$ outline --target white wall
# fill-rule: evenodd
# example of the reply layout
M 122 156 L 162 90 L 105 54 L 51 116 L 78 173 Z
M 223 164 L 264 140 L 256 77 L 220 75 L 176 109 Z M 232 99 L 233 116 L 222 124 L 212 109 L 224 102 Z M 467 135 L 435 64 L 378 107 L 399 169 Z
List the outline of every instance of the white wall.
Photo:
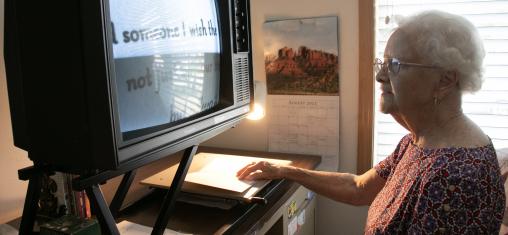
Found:
M 251 0 L 251 10 L 254 77 L 259 80 L 266 80 L 264 69 L 263 42 L 262 24 L 267 20 L 290 18 L 321 16 L 339 16 L 339 28 L 340 77 L 340 150 L 339 157 L 340 167 L 339 171 L 356 173 L 357 137 L 358 95 L 358 54 L 359 50 L 358 41 L 358 1 L 353 0 Z M 318 234 L 363 234 L 367 207 L 355 207 L 338 203 L 320 197 L 318 201 L 317 226 Z M 264 151 L 268 150 L 267 135 L 267 120 L 255 121 L 246 120 L 235 128 L 203 144 L 213 146 Z
M 5 70 L 3 54 L 3 46 L 0 46 L 0 77 L 0 193 L 0 224 L 20 216 L 22 211 L 23 204 L 27 186 L 27 182 L 18 180 L 17 173 L 18 169 L 31 165 L 26 152 L 14 147 L 13 143 L 8 101 L 7 94 L 7 90 L 5 76 Z M 4 1 L 0 0 L 0 45 L 3 45 L 4 19 Z

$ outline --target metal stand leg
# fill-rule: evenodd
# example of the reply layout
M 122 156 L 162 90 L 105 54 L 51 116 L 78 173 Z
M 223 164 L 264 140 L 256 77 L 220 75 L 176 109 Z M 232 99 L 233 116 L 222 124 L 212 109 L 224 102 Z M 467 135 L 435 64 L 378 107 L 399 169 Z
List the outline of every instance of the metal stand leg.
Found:
M 115 221 L 112 215 L 104 198 L 101 190 L 98 184 L 95 184 L 85 188 L 87 194 L 90 200 L 90 202 L 93 206 L 93 208 L 101 226 L 103 234 L 119 235 L 120 234 Z
M 117 216 L 123 202 L 136 174 L 136 169 L 129 171 L 125 174 L 109 208 L 98 183 L 116 176 L 117 172 L 109 171 L 87 177 L 77 179 L 73 183 L 73 190 L 81 190 L 85 189 L 86 193 L 89 198 L 92 210 L 97 217 L 104 234 L 119 235 L 119 231 L 116 225 L 113 215 Z M 45 172 L 52 172 L 49 167 L 33 166 L 18 170 L 19 179 L 24 180 L 29 180 L 29 183 L 25 200 L 23 213 L 20 226 L 20 234 L 32 234 L 38 207 L 37 207 L 40 195 L 42 183 L 42 179 Z M 186 149 L 172 183 L 168 190 L 161 207 L 157 220 L 151 234 L 162 235 L 168 223 L 170 216 L 173 211 L 175 202 L 188 170 L 193 157 L 197 151 L 198 146 L 196 145 Z
M 39 199 L 43 172 L 33 167 L 23 169 L 19 170 L 20 179 L 25 180 L 28 176 L 29 183 L 25 200 L 23 212 L 20 227 L 19 234 L 32 234 L 36 216 L 37 210 L 37 206 Z
M 112 214 L 115 219 L 119 215 L 120 209 L 127 194 L 131 185 L 136 174 L 136 170 L 133 170 L 128 172 L 124 175 L 115 195 L 111 202 L 111 203 L 109 207 Z
M 173 211 L 175 202 L 185 178 L 186 175 L 191 162 L 197 150 L 198 146 L 196 145 L 186 149 L 183 156 L 171 185 L 167 192 L 167 193 L 161 206 L 161 209 L 158 216 L 155 224 L 152 231 L 151 235 L 162 235 L 169 221 L 170 216 Z

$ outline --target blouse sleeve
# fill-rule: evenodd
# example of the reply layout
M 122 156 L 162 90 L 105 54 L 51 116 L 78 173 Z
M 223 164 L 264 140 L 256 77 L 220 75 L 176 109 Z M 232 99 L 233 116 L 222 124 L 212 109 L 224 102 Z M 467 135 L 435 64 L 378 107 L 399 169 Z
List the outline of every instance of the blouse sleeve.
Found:
M 386 158 L 377 164 L 374 168 L 379 176 L 386 180 L 389 176 L 400 160 L 411 141 L 411 135 L 409 134 L 405 136 L 399 141 L 399 142 L 395 150 Z

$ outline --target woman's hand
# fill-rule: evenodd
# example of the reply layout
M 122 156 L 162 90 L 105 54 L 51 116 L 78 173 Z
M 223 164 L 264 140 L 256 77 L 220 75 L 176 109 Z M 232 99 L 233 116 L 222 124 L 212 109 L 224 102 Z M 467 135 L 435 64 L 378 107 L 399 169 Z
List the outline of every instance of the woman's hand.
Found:
M 267 180 L 283 178 L 282 171 L 283 166 L 276 165 L 265 161 L 259 162 L 253 162 L 244 167 L 240 170 L 236 174 L 239 179 L 244 180 Z

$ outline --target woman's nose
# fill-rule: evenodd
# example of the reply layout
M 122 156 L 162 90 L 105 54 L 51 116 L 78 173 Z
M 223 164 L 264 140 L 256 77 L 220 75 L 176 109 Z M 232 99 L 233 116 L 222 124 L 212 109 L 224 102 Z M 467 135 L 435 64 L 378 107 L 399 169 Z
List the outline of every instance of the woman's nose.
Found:
M 389 78 L 388 77 L 388 70 L 384 67 L 376 74 L 375 79 L 376 81 L 381 83 L 383 82 L 387 82 Z

